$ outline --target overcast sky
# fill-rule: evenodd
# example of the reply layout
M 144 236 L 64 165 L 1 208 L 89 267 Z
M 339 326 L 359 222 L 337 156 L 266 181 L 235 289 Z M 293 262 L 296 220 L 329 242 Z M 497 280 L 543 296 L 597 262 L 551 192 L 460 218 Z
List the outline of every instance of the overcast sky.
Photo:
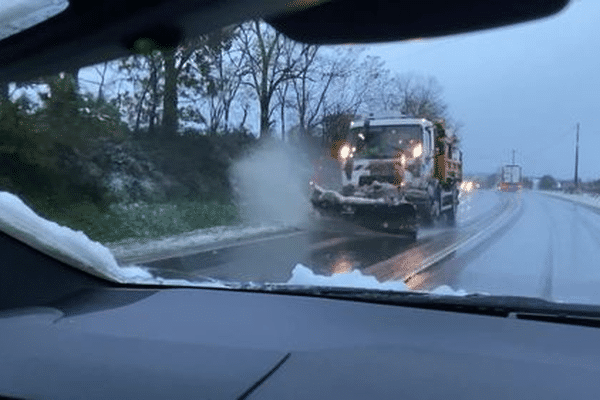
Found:
M 443 87 L 451 116 L 465 124 L 460 133 L 465 156 L 465 171 L 470 172 L 493 172 L 511 160 L 511 148 L 516 150 L 516 161 L 523 166 L 524 174 L 534 176 L 550 174 L 558 178 L 568 179 L 573 177 L 576 123 L 580 122 L 580 165 L 579 174 L 582 179 L 600 179 L 600 28 L 600 0 L 576 0 L 557 16 L 529 23 L 477 33 L 434 39 L 370 46 L 368 52 L 380 56 L 393 71 L 435 76 Z

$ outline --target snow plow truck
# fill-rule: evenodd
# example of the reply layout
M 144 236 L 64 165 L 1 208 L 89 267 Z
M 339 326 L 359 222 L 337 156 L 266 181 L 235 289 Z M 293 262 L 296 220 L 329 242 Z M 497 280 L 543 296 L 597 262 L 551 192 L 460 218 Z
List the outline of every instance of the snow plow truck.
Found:
M 442 220 L 451 225 L 455 222 L 459 196 L 459 187 L 462 180 L 462 156 L 457 138 L 447 133 L 442 122 L 434 123 L 425 119 L 402 116 L 372 117 L 356 119 L 351 123 L 349 133 L 344 144 L 339 147 L 339 159 L 341 163 L 342 192 L 327 190 L 313 183 L 311 199 L 313 206 L 320 214 L 343 219 L 372 230 L 408 235 L 412 240 L 416 239 L 418 226 L 431 226 Z

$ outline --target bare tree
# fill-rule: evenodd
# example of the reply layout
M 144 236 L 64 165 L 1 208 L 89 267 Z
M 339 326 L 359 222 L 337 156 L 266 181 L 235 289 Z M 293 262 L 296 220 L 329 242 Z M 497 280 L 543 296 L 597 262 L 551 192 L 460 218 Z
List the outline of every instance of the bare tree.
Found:
M 223 35 L 227 35 L 216 45 L 210 46 L 205 56 L 209 70 L 206 74 L 206 93 L 208 100 L 208 114 L 207 123 L 209 133 L 214 134 L 220 130 L 226 133 L 229 129 L 229 124 L 231 108 L 241 86 L 244 72 L 243 69 L 245 61 L 243 52 L 238 48 L 233 48 L 233 44 L 239 36 L 239 26 L 227 28 Z
M 286 57 L 291 41 L 269 26 L 258 20 L 255 20 L 241 26 L 240 45 L 245 57 L 245 79 L 243 83 L 251 87 L 255 93 L 259 103 L 260 131 L 261 136 L 269 136 L 272 123 L 271 117 L 275 109 L 272 100 L 276 90 L 286 81 L 294 78 L 294 68 L 296 60 L 290 57 Z
M 135 134 L 139 134 L 142 124 L 147 124 L 152 127 L 155 124 L 156 112 L 161 96 L 158 76 L 162 76 L 162 66 L 158 56 L 155 54 L 146 56 L 138 55 L 132 56 L 128 58 L 120 60 L 118 67 L 117 72 L 132 90 L 117 90 L 117 103 L 124 109 L 129 120 L 129 123 Z M 103 89 L 99 88 L 99 93 L 103 93 Z
M 200 37 L 177 48 L 169 49 L 162 52 L 164 71 L 163 113 L 162 124 L 163 133 L 168 136 L 175 136 L 179 125 L 178 106 L 178 81 L 187 63 L 190 59 L 204 44 L 205 37 Z
M 133 92 L 118 93 L 118 102 L 128 108 L 131 123 L 137 133 L 142 125 L 146 125 L 151 133 L 160 123 L 163 132 L 168 136 L 176 135 L 181 117 L 179 110 L 180 97 L 187 98 L 189 104 L 194 104 L 184 111 L 205 122 L 197 106 L 198 100 L 202 97 L 207 97 L 207 86 L 211 84 L 208 74 L 214 63 L 211 59 L 211 55 L 217 54 L 230 33 L 226 28 L 209 34 L 200 36 L 183 44 L 179 47 L 131 57 L 121 61 L 120 72 L 124 73 L 133 87 Z M 226 99 L 229 108 L 232 100 L 231 96 Z
M 333 87 L 325 97 L 325 115 L 349 114 L 354 115 L 360 112 L 370 112 L 377 107 L 375 103 L 379 103 L 381 96 L 378 83 L 383 77 L 387 76 L 388 72 L 385 68 L 384 63 L 379 57 L 368 56 L 359 63 L 357 60 L 357 55 L 350 51 L 346 56 L 345 61 L 337 68 L 338 72 Z
M 326 141 L 332 142 L 345 136 L 349 127 L 349 121 L 360 113 L 368 114 L 383 111 L 396 111 L 403 114 L 436 121 L 442 119 L 446 121 L 446 126 L 455 132 L 461 127 L 460 123 L 452 121 L 447 114 L 447 105 L 444 100 L 442 87 L 434 77 L 424 77 L 413 74 L 393 75 L 385 66 L 384 62 L 377 57 L 366 56 L 362 61 L 345 64 L 337 79 L 332 82 L 332 88 L 325 98 L 323 118 L 326 135 Z
M 277 105 L 280 111 L 280 117 L 281 139 L 286 140 L 286 110 L 290 107 L 291 103 L 288 97 L 288 93 L 290 85 L 290 81 L 286 81 L 281 85 L 277 88 L 276 92 L 277 100 Z
M 396 109 L 404 114 L 431 120 L 445 119 L 447 107 L 442 95 L 443 89 L 435 77 L 427 77 L 417 76 L 413 74 L 405 74 L 394 77 L 390 83 L 391 93 L 395 95 L 394 99 L 390 102 L 392 109 Z
M 297 76 L 293 83 L 296 103 L 294 108 L 297 110 L 300 134 L 304 135 L 316 125 L 322 118 L 322 111 L 326 101 L 326 97 L 333 83 L 338 79 L 342 79 L 347 75 L 352 63 L 350 58 L 345 57 L 346 54 L 337 53 L 328 57 L 319 52 L 320 47 L 313 45 L 300 44 L 299 66 Z

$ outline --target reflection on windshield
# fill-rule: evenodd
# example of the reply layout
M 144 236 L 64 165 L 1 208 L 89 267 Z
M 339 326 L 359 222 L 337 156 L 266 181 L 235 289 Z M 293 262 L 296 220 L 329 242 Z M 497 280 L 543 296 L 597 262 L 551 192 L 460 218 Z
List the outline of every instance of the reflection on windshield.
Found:
M 34 1 L 26 0 L 3 0 L 0 6 L 0 40 L 25 30 L 46 20 L 60 13 L 66 9 L 69 4 L 68 0 L 38 0 Z

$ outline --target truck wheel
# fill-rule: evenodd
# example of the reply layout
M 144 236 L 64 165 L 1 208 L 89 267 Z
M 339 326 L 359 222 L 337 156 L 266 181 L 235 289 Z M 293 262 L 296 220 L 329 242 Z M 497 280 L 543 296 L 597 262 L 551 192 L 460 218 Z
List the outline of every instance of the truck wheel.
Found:
M 456 217 L 458 205 L 458 198 L 457 194 L 453 194 L 453 200 L 452 207 L 447 211 L 446 212 L 446 222 L 448 226 L 454 226 L 456 223 Z
M 417 230 L 413 230 L 411 231 L 407 231 L 406 234 L 411 241 L 416 241 L 417 239 Z
M 431 226 L 435 224 L 439 220 L 441 212 L 440 198 L 439 193 L 436 193 L 431 200 L 428 208 L 425 213 L 424 218 L 424 222 L 426 226 Z
M 448 226 L 454 226 L 456 223 L 457 205 L 454 201 L 452 207 L 446 213 L 446 222 Z

